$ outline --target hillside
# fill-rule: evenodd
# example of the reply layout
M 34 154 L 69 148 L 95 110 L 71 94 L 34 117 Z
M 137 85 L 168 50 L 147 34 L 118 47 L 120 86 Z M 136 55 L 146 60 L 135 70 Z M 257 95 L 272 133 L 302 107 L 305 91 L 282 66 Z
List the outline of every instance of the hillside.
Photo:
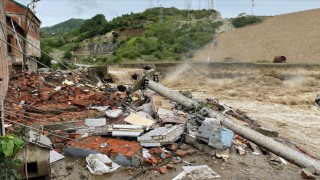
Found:
M 49 27 L 44 27 L 40 28 L 40 32 L 45 34 L 60 33 L 68 32 L 73 31 L 80 28 L 82 24 L 83 24 L 85 20 L 83 19 L 77 19 L 73 18 L 63 22 L 62 22 L 53 26 Z
M 201 48 L 211 41 L 214 35 L 215 31 L 222 23 L 215 19 L 220 15 L 214 10 L 196 10 L 190 11 L 190 15 L 188 18 L 188 11 L 174 8 L 154 8 L 145 10 L 144 12 L 127 14 L 109 21 L 105 19 L 104 15 L 99 14 L 83 22 L 81 26 L 73 31 L 68 33 L 50 35 L 42 34 L 41 44 L 43 49 L 56 55 L 60 58 L 67 59 L 76 63 L 86 63 L 90 64 L 97 63 L 101 64 L 134 61 L 174 61 L 183 59 L 185 57 L 192 57 L 195 51 Z M 158 16 L 162 11 L 162 17 Z M 62 26 L 58 24 L 54 27 Z
M 198 56 L 194 58 L 198 60 L 205 60 L 204 56 L 209 56 L 212 62 L 214 60 L 214 52 L 217 52 L 215 61 L 244 61 L 248 62 L 273 61 L 274 56 L 283 55 L 287 57 L 287 63 L 303 63 L 307 62 L 314 63 L 320 63 L 320 38 L 319 34 L 320 30 L 320 9 L 314 9 L 316 10 L 311 10 L 275 16 L 266 20 L 259 24 L 233 30 L 220 35 L 217 39 L 217 48 L 215 51 L 212 45 L 205 48 L 198 52 Z

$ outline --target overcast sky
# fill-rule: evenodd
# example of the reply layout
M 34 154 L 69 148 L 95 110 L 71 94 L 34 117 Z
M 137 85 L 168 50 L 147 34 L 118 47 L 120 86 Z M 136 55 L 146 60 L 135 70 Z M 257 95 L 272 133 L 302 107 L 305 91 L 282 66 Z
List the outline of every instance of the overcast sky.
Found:
M 132 12 L 141 12 L 148 8 L 157 6 L 158 2 L 164 7 L 175 7 L 181 9 L 187 9 L 188 0 L 41 0 L 36 6 L 37 15 L 42 22 L 42 27 L 46 26 L 50 26 L 69 19 L 72 18 L 80 18 L 87 19 L 101 13 L 105 15 L 108 20 L 110 20 L 115 17 Z M 255 0 L 254 15 L 275 15 L 311 9 L 320 8 L 320 0 Z M 222 17 L 236 17 L 238 14 L 243 13 L 251 14 L 251 6 L 252 0 L 214 0 L 214 9 L 215 9 L 222 13 Z M 208 0 L 191 0 L 192 4 L 191 9 L 199 9 L 208 8 Z M 23 4 L 26 5 L 32 0 L 16 0 Z

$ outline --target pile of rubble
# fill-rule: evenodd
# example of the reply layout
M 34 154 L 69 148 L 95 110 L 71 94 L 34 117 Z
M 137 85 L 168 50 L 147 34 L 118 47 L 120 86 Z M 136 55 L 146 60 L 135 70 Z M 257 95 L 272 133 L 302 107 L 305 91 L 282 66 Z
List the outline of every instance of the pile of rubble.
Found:
M 154 91 L 148 90 L 130 92 L 133 87 L 121 85 L 113 87 L 100 82 L 97 86 L 81 83 L 79 76 L 69 75 L 62 72 L 60 74 L 54 73 L 38 74 L 23 74 L 10 80 L 10 89 L 6 98 L 5 117 L 8 131 L 14 131 L 20 128 L 20 123 L 32 128 L 41 127 L 40 133 L 50 138 L 52 142 L 52 148 L 57 152 L 62 153 L 66 156 L 71 156 L 81 158 L 86 158 L 88 170 L 93 174 L 99 175 L 115 171 L 120 166 L 147 167 L 158 171 L 163 174 L 169 169 L 174 168 L 174 164 L 181 163 L 186 156 L 191 156 L 198 151 L 202 151 L 208 154 L 224 159 L 229 159 L 230 148 L 235 149 L 240 155 L 244 155 L 249 151 L 256 154 L 268 153 L 274 157 L 273 162 L 280 164 L 287 164 L 285 160 L 273 154 L 238 135 L 229 129 L 221 125 L 217 118 L 211 117 L 209 113 L 200 107 L 194 108 L 186 108 L 165 98 Z M 213 99 L 207 99 L 205 103 L 198 101 L 202 107 L 218 111 L 267 136 L 277 138 L 279 133 L 261 127 L 242 112 L 224 105 Z M 221 177 L 207 166 L 184 167 L 183 172 L 174 179 L 181 179 L 185 176 L 195 179 L 195 174 L 199 173 L 208 177 Z M 180 145 L 186 142 L 195 148 L 187 148 Z M 308 176 L 313 176 L 319 172 L 313 172 Z M 308 174 L 308 170 L 304 169 L 303 174 Z M 190 93 L 180 93 L 190 97 Z M 291 147 L 300 150 L 296 145 Z

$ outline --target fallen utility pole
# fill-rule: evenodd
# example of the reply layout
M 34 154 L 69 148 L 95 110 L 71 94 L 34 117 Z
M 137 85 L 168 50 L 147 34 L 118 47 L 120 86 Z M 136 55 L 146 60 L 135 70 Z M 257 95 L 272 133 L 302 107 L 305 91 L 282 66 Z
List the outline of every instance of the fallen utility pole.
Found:
M 235 122 L 228 116 L 208 108 L 204 110 L 207 110 L 211 117 L 216 118 L 220 121 L 222 125 L 228 128 L 243 137 L 262 147 L 279 156 L 300 167 L 304 168 L 310 166 L 314 166 L 315 170 L 320 170 L 320 163 L 314 159 L 300 152 L 294 150 L 278 142 L 273 139 L 251 129 L 241 125 Z M 197 107 L 198 103 L 186 97 L 163 86 L 162 85 L 150 80 L 148 86 L 148 88 L 152 90 L 157 92 L 170 100 L 178 103 L 184 106 L 189 107 Z

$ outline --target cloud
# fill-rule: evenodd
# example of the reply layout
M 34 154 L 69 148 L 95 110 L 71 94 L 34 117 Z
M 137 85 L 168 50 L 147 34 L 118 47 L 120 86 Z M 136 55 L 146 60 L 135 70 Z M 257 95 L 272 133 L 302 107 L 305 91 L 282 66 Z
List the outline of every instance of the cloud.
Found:
M 84 11 L 84 9 L 80 6 L 77 5 L 73 7 L 75 11 L 75 13 L 76 11 L 78 15 L 82 15 Z
M 92 9 L 99 8 L 100 4 L 97 0 L 69 0 L 69 3 L 71 6 L 84 8 L 88 8 Z

